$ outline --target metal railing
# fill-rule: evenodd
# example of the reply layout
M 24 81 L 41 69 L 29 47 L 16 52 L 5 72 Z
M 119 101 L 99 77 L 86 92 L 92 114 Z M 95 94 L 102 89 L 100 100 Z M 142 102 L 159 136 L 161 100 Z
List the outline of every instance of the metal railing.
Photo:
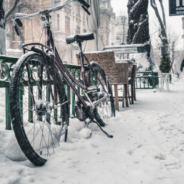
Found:
M 160 73 L 156 72 L 150 71 L 152 72 L 137 72 L 136 78 L 135 81 L 135 85 L 136 89 L 153 89 L 157 86 L 159 85 L 159 74 Z M 171 84 L 172 81 L 172 77 L 170 73 L 169 75 L 169 80 Z
M 11 78 L 11 74 L 13 70 L 13 66 L 18 60 L 18 58 L 4 56 L 0 56 L 0 69 L 1 73 L 0 82 L 0 88 L 5 88 L 5 102 L 6 126 L 6 130 L 11 130 L 11 120 L 9 108 L 9 85 Z M 71 89 L 69 85 L 63 80 L 63 84 L 64 82 L 66 94 L 69 102 L 69 106 L 70 116 L 76 117 L 75 116 L 75 98 L 76 98 L 75 94 Z M 83 83 L 81 72 L 81 68 L 79 65 L 75 65 L 65 64 L 65 66 L 67 69 L 75 79 L 82 83 Z M 92 75 L 91 78 L 91 85 L 95 85 L 97 80 L 96 76 Z M 25 95 L 25 91 L 23 89 L 19 90 L 23 92 L 19 93 L 19 99 L 23 98 L 23 95 Z M 83 93 L 83 92 L 78 86 L 77 89 L 82 95 Z M 21 104 L 19 105 L 24 105 L 22 104 Z M 3 73 L 3 77 L 2 75 Z
M 158 72 L 154 72 L 153 71 L 149 72 L 137 72 L 135 83 L 136 89 L 152 89 L 156 87 L 159 83 L 159 79 Z

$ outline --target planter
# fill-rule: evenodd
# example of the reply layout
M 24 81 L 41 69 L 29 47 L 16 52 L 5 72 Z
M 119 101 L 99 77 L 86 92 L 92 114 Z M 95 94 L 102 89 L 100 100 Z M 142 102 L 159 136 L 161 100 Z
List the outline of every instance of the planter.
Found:
M 160 91 L 164 91 L 165 90 L 164 87 L 164 83 L 166 87 L 166 91 L 170 91 L 169 86 L 169 73 L 159 73 L 160 77 L 160 83 L 161 87 L 160 85 Z

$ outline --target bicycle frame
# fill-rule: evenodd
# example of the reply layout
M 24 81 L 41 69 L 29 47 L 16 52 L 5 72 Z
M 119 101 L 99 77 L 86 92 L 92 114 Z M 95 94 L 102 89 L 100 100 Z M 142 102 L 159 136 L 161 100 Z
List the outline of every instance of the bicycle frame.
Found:
M 90 108 L 89 107 L 83 98 L 75 87 L 75 85 L 76 85 L 82 89 L 85 90 L 90 86 L 90 74 L 87 74 L 86 71 L 84 64 L 84 59 L 83 57 L 86 56 L 82 53 L 82 49 L 80 53 L 79 52 L 79 57 L 81 65 L 82 76 L 84 84 L 84 85 L 79 82 L 73 78 L 69 72 L 68 72 L 63 63 L 55 46 L 55 44 L 53 38 L 51 29 L 49 24 L 46 24 L 48 25 L 44 27 L 45 31 L 45 45 L 43 45 L 39 43 L 32 43 L 23 45 L 24 52 L 25 52 L 25 48 L 24 47 L 31 45 L 38 45 L 42 46 L 42 51 L 46 66 L 46 72 L 48 69 L 48 67 L 46 63 L 46 55 L 44 51 L 43 50 L 43 46 L 54 53 L 54 55 L 51 60 L 54 69 L 54 73 L 55 72 L 53 81 L 54 85 L 54 94 L 52 90 L 51 91 L 51 97 L 53 98 L 53 102 L 57 101 L 56 100 L 56 90 L 55 77 L 56 71 L 58 74 L 58 72 L 55 66 L 57 66 L 57 67 L 62 74 L 65 80 L 72 89 L 82 103 L 85 108 L 86 109 Z M 58 82 L 63 83 L 60 77 Z M 49 16 L 47 16 L 47 21 L 49 22 Z M 89 65 L 89 62 L 86 57 L 85 58 Z M 48 79 L 50 83 L 50 78 L 48 74 Z M 40 86 L 42 86 L 42 81 L 39 83 L 41 83 Z M 50 49 L 50 47 L 51 45 L 52 49 Z M 40 76 L 42 79 L 42 74 Z
M 83 80 L 83 84 L 82 84 L 72 77 L 70 73 L 68 72 L 63 63 L 55 46 L 54 40 L 52 34 L 52 32 L 50 28 L 49 18 L 49 14 L 45 14 L 42 20 L 43 22 L 45 33 L 45 45 L 38 43 L 32 43 L 26 44 L 22 46 L 24 50 L 24 54 L 26 49 L 25 47 L 31 45 L 40 45 L 42 48 L 41 54 L 43 55 L 47 74 L 50 87 L 51 87 L 51 84 L 50 78 L 48 70 L 49 70 L 47 64 L 46 59 L 46 55 L 47 55 L 43 49 L 44 47 L 50 51 L 52 51 L 53 55 L 49 55 L 51 56 L 51 63 L 54 70 L 53 75 L 54 93 L 51 88 L 51 96 L 53 100 L 53 105 L 57 105 L 56 102 L 57 102 L 56 81 L 55 77 L 59 70 L 63 76 L 65 80 L 72 89 L 76 95 L 83 105 L 86 110 L 90 108 L 93 108 L 92 109 L 96 106 L 102 101 L 106 99 L 108 97 L 104 97 L 94 102 L 92 102 L 91 97 L 91 95 L 88 96 L 88 88 L 90 85 L 90 72 L 92 69 L 88 60 L 84 54 L 83 55 L 81 44 L 79 41 L 79 49 L 80 47 L 79 60 L 80 60 L 82 76 Z M 81 96 L 77 89 L 75 87 L 76 84 L 79 87 L 84 90 L 84 92 L 85 98 Z M 42 80 L 43 66 L 41 66 L 40 83 L 39 85 L 42 86 Z M 85 58 L 87 62 L 87 66 L 84 65 L 84 58 Z M 59 79 L 59 83 L 63 84 L 63 82 L 60 77 Z M 28 81 L 30 81 L 30 77 L 28 73 Z M 92 91 L 94 90 L 98 91 L 96 89 L 92 89 Z M 90 107 L 87 103 L 89 104 L 90 102 Z M 29 73 L 28 68 L 27 71 Z M 100 80 L 100 84 L 102 84 L 101 82 Z M 31 92 L 32 94 L 32 90 L 31 88 Z M 50 47 L 51 45 L 52 49 Z M 58 70 L 56 68 L 57 66 Z M 97 78 L 98 80 L 98 75 Z

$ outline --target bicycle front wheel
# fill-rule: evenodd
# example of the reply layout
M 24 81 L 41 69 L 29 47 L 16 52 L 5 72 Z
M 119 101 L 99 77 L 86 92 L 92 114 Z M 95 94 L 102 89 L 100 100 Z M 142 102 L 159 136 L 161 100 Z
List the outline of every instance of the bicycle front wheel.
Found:
M 12 75 L 10 86 L 10 92 L 9 96 L 10 100 L 10 111 L 12 122 L 14 132 L 19 145 L 25 155 L 34 165 L 38 166 L 42 166 L 46 161 L 48 156 L 52 155 L 55 151 L 55 149 L 60 143 L 61 139 L 66 140 L 67 132 L 67 127 L 69 123 L 69 113 L 67 99 L 65 92 L 65 89 L 58 71 L 54 76 L 53 69 L 49 61 L 44 61 L 43 57 L 36 53 L 32 52 L 28 52 L 20 58 L 14 68 Z M 54 94 L 54 83 L 56 84 L 55 90 Z
M 106 94 L 109 96 L 106 100 L 101 102 L 96 108 L 94 112 L 95 118 L 101 126 L 105 126 L 105 122 L 109 120 L 109 118 L 115 116 L 115 108 L 113 96 L 111 88 L 107 77 L 104 70 L 102 68 L 99 64 L 95 62 L 92 62 L 90 63 L 93 71 L 96 77 L 96 84 L 100 90 L 99 95 L 99 100 L 101 97 L 100 93 L 101 94 Z

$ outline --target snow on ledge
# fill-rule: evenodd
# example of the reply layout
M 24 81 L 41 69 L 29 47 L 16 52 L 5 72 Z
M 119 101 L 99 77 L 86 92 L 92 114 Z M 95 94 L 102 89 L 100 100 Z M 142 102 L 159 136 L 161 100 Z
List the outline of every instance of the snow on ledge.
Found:
M 84 54 L 95 54 L 96 53 L 97 54 L 102 53 L 106 53 L 113 52 L 113 50 L 109 50 L 107 51 L 96 51 L 84 52 Z
M 19 49 L 7 49 L 7 52 L 17 52 L 21 53 L 23 51 Z

